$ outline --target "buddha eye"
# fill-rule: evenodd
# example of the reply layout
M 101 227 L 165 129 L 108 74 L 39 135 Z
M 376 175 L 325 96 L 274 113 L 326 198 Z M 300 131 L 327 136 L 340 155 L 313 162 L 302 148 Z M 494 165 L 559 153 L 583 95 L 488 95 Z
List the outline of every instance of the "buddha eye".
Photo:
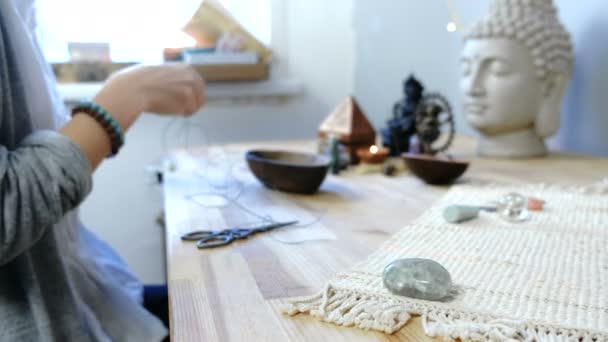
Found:
M 495 75 L 500 76 L 505 76 L 511 73 L 512 72 L 512 68 L 511 67 L 507 62 L 499 60 L 492 60 L 490 63 L 489 68 L 490 72 Z
M 469 60 L 465 59 L 461 60 L 461 71 L 464 76 L 468 76 L 471 74 L 472 70 L 472 64 Z

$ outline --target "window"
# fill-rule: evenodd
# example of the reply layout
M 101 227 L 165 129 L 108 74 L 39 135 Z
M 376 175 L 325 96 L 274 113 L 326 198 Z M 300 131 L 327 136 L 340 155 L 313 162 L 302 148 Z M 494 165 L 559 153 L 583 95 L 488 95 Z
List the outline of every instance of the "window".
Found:
M 43 51 L 50 63 L 60 63 L 69 61 L 68 42 L 85 42 L 110 43 L 110 56 L 113 62 L 132 62 L 155 63 L 162 61 L 162 48 L 189 45 L 193 40 L 180 30 L 189 20 L 201 4 L 202 0 L 161 0 L 157 1 L 143 0 L 37 0 L 39 35 Z M 271 0 L 217 0 L 233 14 L 243 25 L 248 30 L 263 43 L 269 45 L 271 33 Z

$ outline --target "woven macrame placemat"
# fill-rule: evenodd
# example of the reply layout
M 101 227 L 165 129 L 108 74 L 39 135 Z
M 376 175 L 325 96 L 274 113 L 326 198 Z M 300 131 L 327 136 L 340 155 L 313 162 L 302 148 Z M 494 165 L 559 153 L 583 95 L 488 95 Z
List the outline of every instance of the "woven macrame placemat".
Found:
M 424 329 L 429 336 L 478 341 L 608 341 L 608 185 L 577 187 L 538 185 L 513 186 L 481 185 L 454 186 L 446 195 L 419 218 L 392 237 L 376 252 L 350 270 L 332 277 L 323 291 L 314 296 L 291 299 L 284 309 L 287 314 L 306 313 L 331 323 L 392 333 L 404 326 L 412 315 L 421 315 Z M 455 287 L 453 296 L 441 302 L 431 302 L 392 295 L 382 284 L 382 270 L 388 263 L 401 258 L 427 258 L 439 262 L 451 272 Z M 545 211 L 532 213 L 528 221 L 521 223 L 509 223 L 494 213 L 482 213 L 478 219 L 462 224 L 447 224 L 442 217 L 442 209 L 449 204 L 485 204 L 510 192 L 515 192 L 544 199 L 546 203 Z

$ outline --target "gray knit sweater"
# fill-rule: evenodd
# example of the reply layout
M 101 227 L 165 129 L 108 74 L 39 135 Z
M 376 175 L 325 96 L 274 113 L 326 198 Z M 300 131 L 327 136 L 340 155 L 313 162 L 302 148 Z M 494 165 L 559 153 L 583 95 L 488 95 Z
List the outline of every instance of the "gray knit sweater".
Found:
M 70 290 L 70 280 L 62 259 L 53 226 L 70 210 L 80 203 L 91 187 L 90 164 L 83 156 L 81 151 L 67 139 L 51 132 L 35 134 L 27 138 L 19 148 L 12 152 L 0 146 L 0 341 L 86 341 L 90 339 L 76 300 Z
M 91 166 L 80 150 L 66 138 L 52 132 L 41 132 L 25 137 L 31 130 L 22 84 L 15 66 L 16 62 L 9 49 L 10 43 L 4 24 L 0 24 L 0 95 L 0 186 L 0 341 L 70 340 L 83 341 L 92 339 L 81 319 L 74 319 L 82 316 L 77 310 L 76 300 L 69 289 L 70 284 L 52 226 L 59 222 L 66 213 L 76 207 L 91 189 Z
M 81 150 L 68 139 L 52 131 L 32 132 L 32 126 L 22 82 L 17 71 L 15 58 L 10 49 L 12 36 L 7 34 L 6 24 L 14 13 L 9 13 L 6 0 L 0 0 L 0 31 L 0 341 L 158 341 L 167 333 L 158 320 L 148 313 L 125 289 L 130 280 L 106 257 L 112 252 L 80 226 L 74 211 L 91 189 L 91 166 Z

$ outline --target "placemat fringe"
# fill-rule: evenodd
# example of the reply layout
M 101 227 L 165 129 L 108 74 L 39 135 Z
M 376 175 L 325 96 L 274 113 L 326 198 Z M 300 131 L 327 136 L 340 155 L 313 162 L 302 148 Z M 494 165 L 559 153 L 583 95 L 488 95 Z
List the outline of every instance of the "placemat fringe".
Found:
M 360 294 L 353 291 L 339 290 L 328 284 L 324 291 L 313 296 L 290 299 L 289 303 L 284 306 L 283 312 L 291 316 L 301 313 L 307 313 L 324 321 L 348 327 L 355 326 L 362 329 L 380 331 L 391 334 L 403 327 L 411 317 L 406 307 L 400 301 L 381 299 L 375 295 Z
M 392 334 L 399 330 L 414 316 L 421 316 L 424 332 L 430 337 L 440 337 L 447 341 L 452 341 L 456 340 L 478 342 L 485 341 L 508 342 L 608 342 L 608 338 L 605 334 L 567 328 L 549 327 L 542 325 L 525 324 L 517 320 L 499 319 L 481 314 L 473 314 L 449 310 L 435 306 L 430 303 L 407 303 L 402 300 L 396 300 L 391 298 L 360 293 L 327 285 L 323 291 L 311 296 L 306 297 L 292 298 L 282 309 L 284 313 L 291 316 L 303 313 L 316 317 L 326 322 L 348 327 L 355 327 L 366 330 L 374 330 Z

